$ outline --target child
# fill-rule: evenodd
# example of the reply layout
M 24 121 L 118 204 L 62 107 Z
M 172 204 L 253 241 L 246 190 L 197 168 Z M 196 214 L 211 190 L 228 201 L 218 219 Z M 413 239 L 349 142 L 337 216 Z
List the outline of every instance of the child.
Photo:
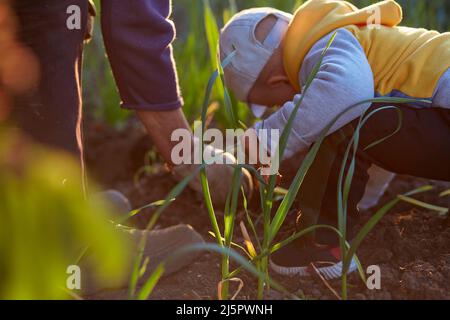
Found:
M 253 109 L 260 111 L 265 106 L 282 106 L 279 110 L 255 125 L 255 129 L 284 129 L 297 101 L 301 97 L 308 78 L 334 33 L 335 38 L 326 53 L 316 76 L 304 97 L 295 119 L 284 157 L 289 158 L 300 152 L 306 153 L 332 119 L 348 107 L 368 99 L 381 96 L 418 98 L 428 100 L 430 104 L 420 102 L 397 106 L 403 111 L 402 127 L 396 134 L 377 146 L 364 150 L 371 143 L 392 134 L 398 126 L 398 113 L 392 109 L 376 113 L 361 131 L 356 170 L 349 197 L 347 227 L 350 231 L 356 220 L 357 206 L 363 195 L 368 178 L 367 170 L 374 164 L 392 172 L 442 180 L 450 180 L 450 34 L 396 26 L 402 21 L 402 9 L 395 1 L 384 1 L 360 10 L 346 1 L 324 0 L 310 0 L 303 4 L 293 16 L 271 8 L 255 8 L 238 13 L 223 29 L 220 38 L 220 52 L 222 60 L 236 49 L 236 54 L 224 71 L 226 83 L 238 99 L 249 103 Z M 381 106 L 365 103 L 345 113 L 333 126 L 305 180 L 299 195 L 302 214 L 314 223 L 336 225 L 336 194 L 338 177 L 344 153 L 356 123 L 363 112 L 375 110 Z M 341 277 L 341 258 L 337 243 L 337 236 L 330 232 L 316 232 L 316 243 L 305 245 L 297 242 L 278 251 L 271 258 L 271 266 L 278 274 L 307 275 L 310 263 L 314 263 L 327 279 Z M 380 19 L 379 25 L 370 25 L 374 14 Z M 353 262 L 350 272 L 357 267 Z

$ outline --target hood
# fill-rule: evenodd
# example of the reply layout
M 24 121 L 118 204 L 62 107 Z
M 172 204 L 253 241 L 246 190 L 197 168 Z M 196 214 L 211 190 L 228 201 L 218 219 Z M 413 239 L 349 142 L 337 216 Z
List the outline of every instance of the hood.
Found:
M 298 74 L 302 63 L 306 55 L 315 43 L 334 30 L 351 25 L 359 27 L 365 27 L 371 24 L 378 23 L 384 26 L 391 27 L 398 25 L 402 20 L 402 9 L 400 5 L 391 0 L 379 2 L 363 9 L 359 9 L 352 4 L 346 1 L 330 0 L 309 0 L 302 5 L 296 12 L 294 18 L 291 22 L 283 43 L 284 66 L 291 83 L 297 90 L 301 90 L 298 81 Z

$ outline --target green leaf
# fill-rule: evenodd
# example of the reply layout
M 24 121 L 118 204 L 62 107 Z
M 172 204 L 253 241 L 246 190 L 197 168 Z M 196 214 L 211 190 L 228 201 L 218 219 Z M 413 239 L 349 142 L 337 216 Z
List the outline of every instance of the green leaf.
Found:
M 204 20 L 205 30 L 207 38 L 208 47 L 210 55 L 210 60 L 215 69 L 218 62 L 218 54 L 217 47 L 219 39 L 219 29 L 214 15 L 208 0 L 203 0 L 204 6 Z
M 144 210 L 150 208 L 154 208 L 162 206 L 166 203 L 166 200 L 159 200 L 146 205 L 139 208 L 131 211 L 117 220 L 117 221 L 114 222 L 117 224 L 122 224 L 132 217 L 140 213 Z M 175 201 L 175 197 L 174 199 L 170 199 L 169 203 Z
M 282 225 L 296 197 L 301 185 L 319 150 L 320 146 L 326 135 L 338 118 L 337 116 L 328 127 L 326 127 L 322 132 L 319 138 L 305 158 L 300 167 L 289 189 L 289 192 L 286 194 L 277 211 L 270 226 L 268 237 L 268 244 L 272 242 Z M 329 41 L 326 48 L 324 49 L 318 62 L 309 76 L 302 96 L 296 104 L 290 116 L 281 136 L 279 144 L 276 151 L 280 159 L 282 159 L 285 150 L 289 136 L 292 130 L 294 119 L 310 86 L 317 74 L 327 51 L 331 45 L 336 35 L 335 32 Z M 272 199 L 272 195 L 275 188 L 275 176 L 272 176 L 270 180 L 269 189 L 269 199 Z
M 155 270 L 145 283 L 142 288 L 138 295 L 138 300 L 147 300 L 153 291 L 156 285 L 163 275 L 165 270 L 164 264 L 162 262 Z
M 441 214 L 447 214 L 450 210 L 447 208 L 434 205 L 409 197 L 401 195 L 396 196 L 401 200 L 409 203 L 414 205 L 428 210 L 435 211 Z

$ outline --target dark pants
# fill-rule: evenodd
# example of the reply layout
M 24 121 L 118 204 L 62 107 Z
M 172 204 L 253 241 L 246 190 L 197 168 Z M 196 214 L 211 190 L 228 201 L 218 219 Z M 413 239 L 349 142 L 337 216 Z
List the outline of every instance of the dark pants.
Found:
M 27 96 L 17 97 L 14 110 L 14 119 L 18 125 L 36 141 L 52 147 L 70 152 L 82 159 L 81 114 L 81 74 L 83 45 L 87 30 L 88 8 L 88 0 L 48 0 L 44 1 L 28 0 L 15 0 L 13 5 L 18 18 L 20 27 L 19 34 L 21 40 L 32 49 L 39 61 L 41 69 L 39 86 Z M 69 30 L 66 23 L 69 16 L 66 9 L 72 5 L 77 5 L 81 10 L 81 30 Z
M 403 115 L 402 127 L 398 133 L 373 148 L 363 151 L 366 146 L 389 135 L 394 132 L 398 125 L 398 116 L 396 110 L 384 110 L 377 113 L 367 122 L 360 132 L 360 147 L 357 153 L 356 170 L 349 194 L 348 205 L 347 229 L 351 230 L 357 220 L 357 205 L 363 197 L 369 177 L 367 172 L 371 165 L 374 164 L 391 172 L 438 180 L 450 181 L 450 110 L 437 108 L 417 109 L 399 105 Z M 344 154 L 358 121 L 354 122 L 326 138 L 319 152 L 316 160 L 306 177 L 299 196 L 301 209 L 313 220 L 309 222 L 337 226 L 337 185 Z M 318 242 L 332 244 L 337 243 L 337 237 L 334 233 L 326 231 L 318 231 L 316 235 Z M 373 105 L 368 112 L 378 109 L 381 105 Z M 319 218 L 316 212 L 320 212 Z

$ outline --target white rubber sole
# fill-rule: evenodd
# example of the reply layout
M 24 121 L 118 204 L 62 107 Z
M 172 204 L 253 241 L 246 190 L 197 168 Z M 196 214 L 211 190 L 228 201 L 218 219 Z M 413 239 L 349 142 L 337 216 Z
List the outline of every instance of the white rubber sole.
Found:
M 306 266 L 302 267 L 283 267 L 277 265 L 270 259 L 269 261 L 271 269 L 275 272 L 281 275 L 288 276 L 294 276 L 307 277 L 311 276 L 311 268 Z M 342 274 L 342 261 L 333 265 L 322 267 L 315 266 L 320 273 L 326 280 L 331 280 L 340 278 Z M 357 264 L 355 260 L 356 259 L 352 259 L 347 274 L 349 274 L 357 270 Z

